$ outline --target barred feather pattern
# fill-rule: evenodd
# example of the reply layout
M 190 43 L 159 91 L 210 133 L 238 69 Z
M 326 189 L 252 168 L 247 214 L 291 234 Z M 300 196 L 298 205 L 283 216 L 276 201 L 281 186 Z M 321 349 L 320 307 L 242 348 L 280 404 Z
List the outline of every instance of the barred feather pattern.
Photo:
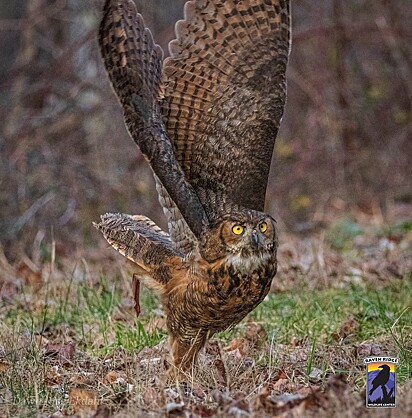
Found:
M 173 145 L 169 139 L 162 118 L 159 105 L 159 100 L 161 77 L 162 51 L 160 47 L 154 43 L 150 30 L 145 27 L 142 16 L 138 14 L 134 2 L 126 0 L 106 0 L 104 8 L 104 15 L 100 26 L 99 41 L 102 57 L 114 90 L 123 106 L 125 122 L 132 137 L 149 163 L 168 195 L 176 206 L 191 232 L 198 238 L 207 229 L 208 221 L 202 205 L 192 186 L 187 180 L 183 171 L 176 159 Z
M 183 258 L 184 254 L 178 250 L 171 240 L 168 234 L 161 230 L 155 223 L 145 216 L 137 215 L 130 215 L 115 213 L 108 213 L 101 216 L 101 222 L 93 225 L 102 232 L 105 238 L 111 246 L 128 259 L 136 264 L 147 274 L 145 276 L 151 278 L 145 282 L 148 286 L 159 290 L 171 280 L 173 271 L 184 265 Z
M 113 87 L 123 107 L 126 124 L 132 137 L 148 161 L 154 173 L 159 198 L 168 221 L 169 235 L 147 218 L 140 215 L 106 214 L 96 226 L 113 247 L 138 266 L 137 276 L 160 295 L 166 314 L 174 367 L 188 369 L 209 337 L 215 333 L 239 322 L 265 298 L 277 269 L 277 237 L 274 219 L 263 212 L 268 176 L 274 144 L 286 99 L 286 69 L 290 47 L 290 8 L 288 0 L 190 0 L 185 4 L 184 19 L 176 24 L 176 39 L 169 44 L 170 56 L 162 63 L 162 50 L 154 42 L 132 0 L 106 0 L 99 35 L 101 53 Z
M 229 209 L 243 207 L 256 210 L 263 210 L 266 189 L 273 148 L 286 98 L 286 69 L 290 46 L 290 23 L 289 2 L 285 0 L 195 0 L 185 3 L 185 19 L 176 24 L 176 39 L 169 44 L 170 57 L 165 60 L 163 69 L 164 95 L 162 109 L 169 136 L 174 145 L 178 162 L 182 166 L 186 176 L 197 192 L 209 218 L 213 219 Z

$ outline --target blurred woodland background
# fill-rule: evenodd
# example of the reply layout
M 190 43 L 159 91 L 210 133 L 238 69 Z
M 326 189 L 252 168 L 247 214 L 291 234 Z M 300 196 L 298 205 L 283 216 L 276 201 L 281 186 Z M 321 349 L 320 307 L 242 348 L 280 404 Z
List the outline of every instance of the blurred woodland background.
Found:
M 103 213 L 110 211 L 146 214 L 165 227 L 150 170 L 124 128 L 121 109 L 111 89 L 100 58 L 95 36 L 104 0 L 13 0 L 0 3 L 0 241 L 8 258 L 12 260 L 25 251 L 35 262 L 45 256 L 53 239 L 59 253 L 69 255 L 80 248 L 107 245 L 91 224 Z M 331 222 L 342 214 L 356 211 L 380 222 L 406 213 L 412 200 L 412 7 L 411 0 L 293 0 L 293 44 L 288 76 L 288 102 L 275 150 L 267 197 L 267 208 L 283 229 L 304 233 Z M 156 40 L 166 51 L 168 41 L 173 38 L 175 21 L 182 18 L 184 0 L 141 0 L 136 2 Z

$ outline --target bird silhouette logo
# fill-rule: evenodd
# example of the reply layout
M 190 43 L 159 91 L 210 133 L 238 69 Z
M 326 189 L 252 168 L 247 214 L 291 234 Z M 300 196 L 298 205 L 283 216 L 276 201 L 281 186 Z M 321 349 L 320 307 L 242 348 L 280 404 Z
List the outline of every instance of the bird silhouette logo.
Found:
M 396 387 L 395 376 L 395 372 L 396 364 L 398 364 L 398 359 L 393 357 L 369 357 L 363 361 L 367 366 L 367 378 L 366 401 L 366 407 L 395 407 L 395 391 Z

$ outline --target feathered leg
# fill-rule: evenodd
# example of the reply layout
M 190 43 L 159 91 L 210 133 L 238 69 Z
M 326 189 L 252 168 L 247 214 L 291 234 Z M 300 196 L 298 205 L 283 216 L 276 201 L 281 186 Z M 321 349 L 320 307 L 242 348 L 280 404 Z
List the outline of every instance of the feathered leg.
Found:
M 191 369 L 196 362 L 197 356 L 199 352 L 204 346 L 209 336 L 207 332 L 198 331 L 200 332 L 190 341 L 182 340 L 171 333 L 169 340 L 172 354 L 173 362 L 168 372 L 170 376 L 178 376 Z

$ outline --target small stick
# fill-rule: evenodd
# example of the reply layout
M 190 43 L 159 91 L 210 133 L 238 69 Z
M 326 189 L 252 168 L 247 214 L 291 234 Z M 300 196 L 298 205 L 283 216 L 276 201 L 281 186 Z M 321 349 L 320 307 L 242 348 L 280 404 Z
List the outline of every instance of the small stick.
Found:
M 133 275 L 132 282 L 132 286 L 135 304 L 134 305 L 134 309 L 136 313 L 137 317 L 139 317 L 141 310 L 139 301 L 140 291 L 140 281 L 137 274 L 135 272 Z

